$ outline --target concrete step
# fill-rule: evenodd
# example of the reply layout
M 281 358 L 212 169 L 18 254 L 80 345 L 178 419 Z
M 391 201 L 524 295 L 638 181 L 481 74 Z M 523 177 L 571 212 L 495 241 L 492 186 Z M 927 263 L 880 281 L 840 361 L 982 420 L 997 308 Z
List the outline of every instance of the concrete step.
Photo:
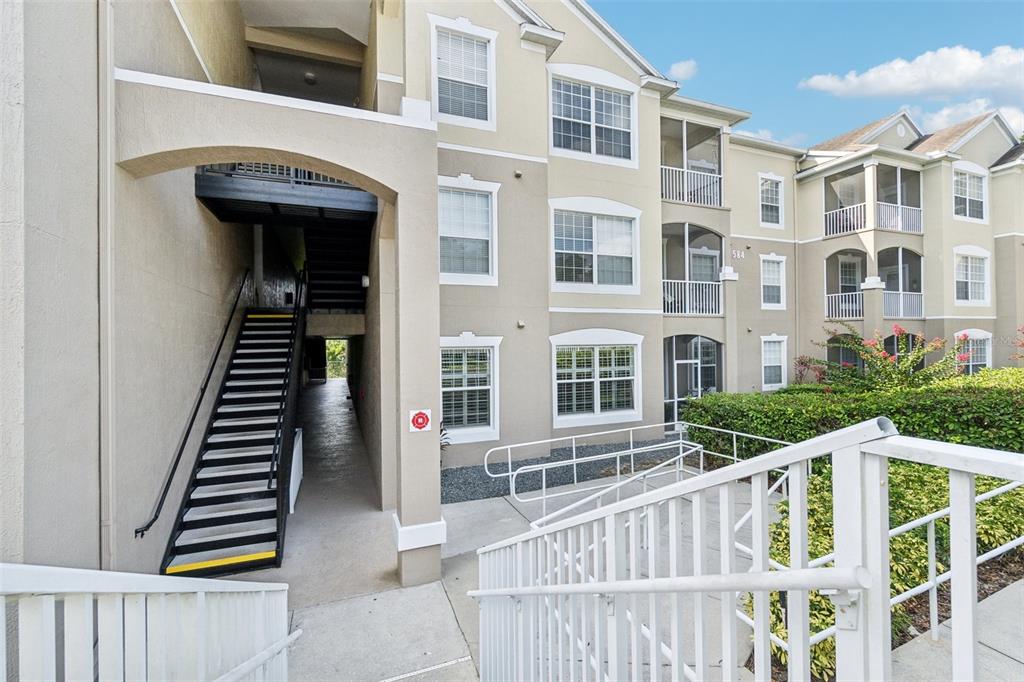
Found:
M 206 544 L 206 543 L 232 540 L 237 541 L 269 534 L 276 534 L 277 530 L 276 520 L 271 519 L 200 528 L 183 531 L 175 541 L 175 549 L 179 552 L 183 549 L 188 549 L 188 545 Z M 255 544 L 255 542 L 243 542 L 240 544 Z
M 216 570 L 220 572 L 230 572 L 232 566 L 243 567 L 254 562 L 273 561 L 276 551 L 276 542 L 265 542 L 241 547 L 229 547 L 216 550 L 176 555 L 169 564 L 165 572 L 169 574 L 208 570 Z

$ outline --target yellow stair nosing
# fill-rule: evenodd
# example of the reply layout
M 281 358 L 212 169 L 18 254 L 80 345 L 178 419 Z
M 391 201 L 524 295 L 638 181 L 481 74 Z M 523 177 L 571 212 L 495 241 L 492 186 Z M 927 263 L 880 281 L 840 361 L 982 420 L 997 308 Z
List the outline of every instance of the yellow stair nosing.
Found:
M 165 574 L 170 575 L 171 574 L 229 565 L 276 557 L 276 550 L 269 550 L 269 551 L 210 560 L 174 566 L 170 566 L 165 569 Z

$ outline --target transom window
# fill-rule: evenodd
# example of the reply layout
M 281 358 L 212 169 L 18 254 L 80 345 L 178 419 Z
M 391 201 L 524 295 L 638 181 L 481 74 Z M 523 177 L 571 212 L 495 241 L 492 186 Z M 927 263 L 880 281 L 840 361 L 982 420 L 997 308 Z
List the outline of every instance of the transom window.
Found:
M 762 337 L 762 385 L 764 390 L 772 390 L 784 386 L 786 382 L 786 337 Z
M 444 424 L 447 430 L 491 425 L 492 353 L 491 348 L 442 348 L 441 353 L 442 391 L 442 411 Z
M 782 224 L 782 180 L 760 175 L 760 221 L 763 225 L 778 226 Z
M 634 222 L 631 218 L 591 214 L 564 210 L 554 210 L 554 223 L 555 281 L 561 283 L 613 285 L 629 286 L 633 284 L 633 264 Z
M 632 154 L 632 103 L 631 94 L 560 78 L 552 78 L 552 137 L 554 147 L 587 154 L 592 154 L 620 159 L 630 159 Z
M 635 407 L 635 357 L 636 347 L 629 345 L 603 345 L 599 346 L 557 346 L 555 350 L 555 368 L 557 415 L 597 414 L 620 411 L 632 411 Z
M 954 170 L 954 215 L 980 220 L 985 218 L 984 203 L 984 190 L 985 178 L 980 175 L 964 171 Z
M 784 293 L 785 263 L 785 258 L 774 256 L 761 256 L 761 301 L 763 309 L 785 309 Z
M 961 302 L 984 302 L 988 300 L 987 287 L 987 269 L 988 259 L 981 256 L 958 254 L 956 258 L 955 273 L 955 285 L 956 301 Z
M 489 120 L 489 41 L 440 28 L 437 31 L 437 77 L 438 113 L 484 121 Z

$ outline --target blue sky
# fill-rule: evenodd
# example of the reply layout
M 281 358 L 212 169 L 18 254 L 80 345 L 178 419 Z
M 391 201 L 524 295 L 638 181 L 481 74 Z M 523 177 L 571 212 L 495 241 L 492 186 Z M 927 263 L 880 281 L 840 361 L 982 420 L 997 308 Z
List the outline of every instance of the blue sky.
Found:
M 590 0 L 590 4 L 653 64 L 667 74 L 677 63 L 676 74 L 689 77 L 681 82 L 680 94 L 749 110 L 754 116 L 737 127 L 798 146 L 810 145 L 908 106 L 920 126 L 934 129 L 992 108 L 1000 108 L 1019 132 L 1024 116 L 1024 2 L 847 2 L 826 0 L 797 2 Z M 891 63 L 901 58 L 910 64 Z

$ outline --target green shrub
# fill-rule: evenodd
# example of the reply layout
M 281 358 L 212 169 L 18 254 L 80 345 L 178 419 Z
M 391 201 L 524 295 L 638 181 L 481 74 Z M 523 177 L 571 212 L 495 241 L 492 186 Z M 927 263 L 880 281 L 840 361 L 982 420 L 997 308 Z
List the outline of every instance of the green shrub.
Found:
M 1019 452 L 1024 450 L 1024 368 L 1007 368 L 945 379 L 925 387 L 881 393 L 833 392 L 803 388 L 767 394 L 712 394 L 688 403 L 681 413 L 683 421 L 795 442 L 882 415 L 891 419 L 903 435 Z M 893 460 L 889 466 L 890 524 L 893 528 L 949 505 L 948 473 L 942 469 Z M 979 551 L 989 550 L 1024 534 L 1024 487 L 977 505 L 977 530 Z M 815 466 L 808 483 L 808 540 L 811 559 L 832 552 L 833 546 L 831 468 L 824 459 Z M 900 593 L 928 579 L 926 530 L 925 526 L 892 539 L 890 573 L 893 594 Z M 770 557 L 784 564 L 789 564 L 788 505 L 784 502 L 777 507 L 781 518 L 771 526 Z M 812 648 L 812 673 L 825 680 L 835 675 L 835 641 L 829 638 Z M 834 623 L 833 605 L 825 596 L 810 594 L 812 634 Z M 688 437 L 711 451 L 732 453 L 732 436 L 692 428 Z M 936 522 L 936 546 L 940 574 L 948 563 L 948 519 Z M 739 457 L 752 457 L 778 447 L 748 439 L 737 440 Z M 785 640 L 786 632 L 779 595 L 772 595 L 773 632 Z M 977 489 L 979 494 L 1005 482 L 978 476 Z M 902 605 L 894 608 L 894 632 L 906 619 Z M 785 661 L 784 652 L 776 650 L 776 654 Z

